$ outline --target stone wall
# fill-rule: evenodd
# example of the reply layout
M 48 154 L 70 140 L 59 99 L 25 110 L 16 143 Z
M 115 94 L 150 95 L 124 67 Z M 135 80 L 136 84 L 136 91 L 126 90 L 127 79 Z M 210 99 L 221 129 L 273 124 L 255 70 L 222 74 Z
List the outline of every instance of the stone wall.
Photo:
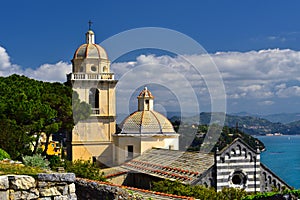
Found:
M 134 199 L 136 199 L 134 200 L 141 199 L 129 193 L 124 189 L 123 189 L 119 186 L 113 184 L 107 183 L 100 183 L 100 182 L 77 178 L 76 183 L 76 194 L 78 198 L 78 200 L 102 200 L 113 199 L 111 200 L 128 199 L 126 200 Z
M 75 174 L 71 173 L 56 173 L 50 174 L 42 173 L 38 174 L 36 178 L 26 175 L 10 175 L 0 176 L 0 200 L 15 200 L 24 199 L 28 200 L 32 199 L 47 200 L 67 200 L 65 199 L 73 200 L 77 200 L 75 192 Z

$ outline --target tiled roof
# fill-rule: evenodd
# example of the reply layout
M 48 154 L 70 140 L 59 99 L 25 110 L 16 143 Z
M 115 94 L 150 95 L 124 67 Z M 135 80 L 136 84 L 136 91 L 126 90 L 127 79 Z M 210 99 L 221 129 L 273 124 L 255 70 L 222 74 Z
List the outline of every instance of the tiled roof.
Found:
M 214 162 L 214 155 L 196 152 L 186 152 L 173 150 L 159 149 L 152 149 L 145 152 L 140 156 L 120 166 L 126 169 L 149 174 L 156 177 L 167 178 L 173 180 L 177 180 L 186 183 L 192 183 L 198 179 L 202 173 L 203 173 L 213 166 Z
M 101 172 L 105 173 L 104 174 L 104 178 L 109 178 L 117 176 L 124 174 L 125 174 L 129 171 L 125 169 L 117 166 L 118 167 L 114 167 L 101 169 Z
M 122 130 L 120 134 L 157 134 L 174 133 L 175 135 L 175 132 L 172 125 L 168 119 L 166 117 L 159 113 L 155 111 L 136 111 L 126 118 L 121 125 Z

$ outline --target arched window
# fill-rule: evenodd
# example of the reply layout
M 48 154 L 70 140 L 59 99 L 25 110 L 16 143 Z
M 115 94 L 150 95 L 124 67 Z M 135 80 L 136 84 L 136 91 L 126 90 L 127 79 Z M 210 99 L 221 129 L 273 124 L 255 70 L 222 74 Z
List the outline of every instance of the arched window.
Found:
M 99 108 L 99 90 L 96 88 L 91 88 L 89 92 L 89 103 L 92 107 L 93 108 Z
M 80 72 L 83 72 L 84 71 L 84 67 L 82 65 L 80 68 Z
M 106 66 L 103 67 L 103 72 L 106 73 L 108 73 L 108 67 Z
M 241 146 L 239 145 L 238 144 L 236 148 L 236 152 L 239 156 L 240 155 L 242 154 L 241 150 Z

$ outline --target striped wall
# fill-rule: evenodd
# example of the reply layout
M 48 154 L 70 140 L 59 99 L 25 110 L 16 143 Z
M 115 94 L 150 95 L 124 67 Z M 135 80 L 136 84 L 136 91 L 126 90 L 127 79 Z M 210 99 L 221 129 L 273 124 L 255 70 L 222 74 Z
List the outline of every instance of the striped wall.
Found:
M 246 192 L 260 192 L 260 176 L 261 172 L 260 161 L 260 152 L 254 150 L 246 144 L 240 139 L 236 139 L 230 146 L 224 149 L 220 152 L 216 151 L 216 187 L 217 191 L 223 190 L 221 189 L 227 187 L 244 188 Z

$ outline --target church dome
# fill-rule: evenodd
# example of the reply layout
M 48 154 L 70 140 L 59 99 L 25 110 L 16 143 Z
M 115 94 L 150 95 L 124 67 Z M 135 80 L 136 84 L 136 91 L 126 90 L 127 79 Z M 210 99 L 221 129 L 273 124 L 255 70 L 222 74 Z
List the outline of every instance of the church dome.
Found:
M 86 44 L 82 44 L 75 52 L 73 59 L 84 59 L 88 58 L 103 59 L 108 59 L 107 53 L 106 52 L 104 48 L 97 44 L 95 44 L 95 35 L 93 31 L 92 30 L 88 30 L 86 34 Z
M 99 59 L 108 59 L 107 53 L 106 52 L 103 47 L 99 46 L 101 45 L 93 44 L 84 44 L 80 46 L 76 51 L 73 58 L 76 59 L 94 58 Z
M 150 111 L 137 111 L 133 113 L 129 116 L 122 122 L 121 127 L 122 129 L 121 134 L 174 134 L 175 132 L 171 123 L 166 117 L 161 114 L 157 112 L 152 110 L 152 111 L 148 110 Z
M 151 92 L 145 87 L 140 93 L 138 97 L 137 96 L 138 102 L 138 110 L 130 115 L 123 121 L 121 125 L 121 130 L 122 128 L 121 134 L 176 134 L 171 123 L 165 116 L 153 110 L 153 100 L 154 98 Z

